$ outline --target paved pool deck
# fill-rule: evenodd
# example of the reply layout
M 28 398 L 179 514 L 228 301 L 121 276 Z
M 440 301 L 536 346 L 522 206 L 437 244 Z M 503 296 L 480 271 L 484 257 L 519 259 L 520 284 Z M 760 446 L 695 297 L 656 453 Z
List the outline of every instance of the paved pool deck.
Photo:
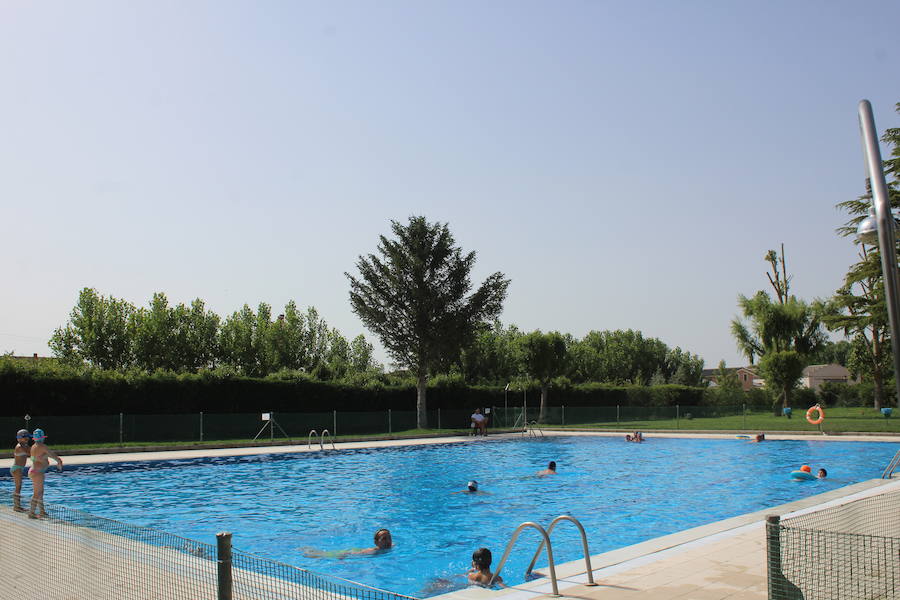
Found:
M 900 480 L 873 479 L 794 502 L 687 530 L 591 557 L 592 570 L 596 586 L 588 586 L 584 560 L 557 565 L 559 592 L 562 597 L 584 600 L 655 599 L 704 600 L 763 600 L 767 598 L 766 559 L 764 520 L 767 514 L 791 516 L 894 490 L 900 489 Z M 63 457 L 67 466 L 282 453 L 315 452 L 320 450 L 318 446 L 298 445 L 209 449 L 70 455 Z M 497 591 L 478 588 L 471 588 L 440 596 L 441 600 L 521 600 L 551 597 L 551 585 L 546 578 Z M 519 438 L 522 434 L 500 434 L 483 439 L 468 436 L 348 442 L 334 444 L 337 449 L 371 448 L 446 443 L 479 443 L 493 439 Z M 789 440 L 891 442 L 900 445 L 900 437 L 893 435 L 864 435 L 814 436 L 785 432 L 765 434 L 768 441 Z M 691 438 L 734 439 L 735 433 L 674 433 L 653 432 L 647 434 L 649 438 Z M 622 436 L 622 432 L 609 432 L 545 430 L 544 435 Z M 13 459 L 0 459 L 0 472 L 7 470 Z

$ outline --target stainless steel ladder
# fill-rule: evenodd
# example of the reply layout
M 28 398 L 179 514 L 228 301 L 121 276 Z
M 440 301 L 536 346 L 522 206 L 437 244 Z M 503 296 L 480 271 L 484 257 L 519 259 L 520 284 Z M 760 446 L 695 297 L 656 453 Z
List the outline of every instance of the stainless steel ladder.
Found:
M 888 465 L 883 472 L 882 479 L 890 479 L 894 471 L 900 464 L 900 449 L 891 460 Z
M 530 574 L 543 549 L 546 547 L 553 596 L 559 596 L 557 579 L 551 541 L 549 535 L 558 523 L 564 521 L 569 521 L 575 524 L 581 535 L 588 580 L 587 586 L 594 586 L 599 585 L 594 582 L 589 550 L 585 530 L 579 521 L 570 515 L 562 515 L 555 518 L 546 530 L 540 525 L 534 522 L 525 522 L 519 525 L 514 532 L 497 567 L 490 583 L 493 584 L 499 575 L 520 533 L 527 528 L 534 528 L 541 534 L 542 540 L 526 571 L 526 577 Z
M 522 435 L 526 433 L 532 437 L 544 437 L 543 431 L 538 427 L 538 421 L 533 421 L 530 423 L 526 423 L 526 428 Z M 534 432 L 537 431 L 537 433 Z
M 315 429 L 312 430 L 310 430 L 308 437 L 308 448 L 312 448 L 311 441 L 313 436 L 315 435 L 319 441 L 320 450 L 324 450 L 324 441 L 326 434 L 329 439 L 333 449 L 337 449 L 335 447 L 333 438 L 330 433 L 327 429 L 323 429 L 320 435 Z

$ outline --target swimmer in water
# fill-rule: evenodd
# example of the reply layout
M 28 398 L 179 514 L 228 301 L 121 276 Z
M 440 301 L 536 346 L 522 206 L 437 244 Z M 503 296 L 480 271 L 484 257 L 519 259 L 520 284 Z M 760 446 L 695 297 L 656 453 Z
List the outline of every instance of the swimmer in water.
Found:
M 455 494 L 460 493 L 484 494 L 489 493 L 479 490 L 478 485 L 478 481 L 472 480 L 467 483 L 467 487 L 465 490 L 461 490 L 451 493 Z
M 359 555 L 373 555 L 382 553 L 393 547 L 391 532 L 387 529 L 382 528 L 376 531 L 374 535 L 374 547 L 370 548 L 342 550 L 336 551 L 324 551 L 311 548 L 300 548 L 304 556 L 311 558 L 332 558 L 343 559 L 348 556 Z
M 479 548 L 472 554 L 472 567 L 467 573 L 467 578 L 470 584 L 473 584 L 487 587 L 493 582 L 498 584 L 502 584 L 502 578 L 498 576 L 494 580 L 494 575 L 490 569 L 492 561 L 492 555 L 489 549 L 485 548 Z
M 537 476 L 555 475 L 557 474 L 555 461 L 550 461 L 547 468 L 536 473 Z
M 827 477 L 827 473 L 826 469 L 822 468 L 821 467 L 818 471 L 817 476 L 818 479 L 824 479 Z

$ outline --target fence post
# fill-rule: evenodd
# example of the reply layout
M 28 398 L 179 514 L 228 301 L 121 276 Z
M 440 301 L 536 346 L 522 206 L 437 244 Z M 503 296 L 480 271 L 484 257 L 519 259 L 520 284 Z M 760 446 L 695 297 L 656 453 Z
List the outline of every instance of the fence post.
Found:
M 388 429 L 389 429 L 388 433 L 391 434 L 392 432 L 392 426 L 391 417 L 392 417 L 391 413 L 391 409 L 389 407 L 388 412 Z
M 742 403 L 742 427 L 746 432 L 746 403 Z
M 437 428 L 440 429 L 441 429 L 441 410 L 439 407 L 437 410 Z
M 123 445 L 124 441 L 124 422 L 123 413 L 120 412 L 119 417 L 119 446 Z
M 200 442 L 203 442 L 204 437 L 203 424 L 203 413 L 201 410 L 200 415 L 200 434 L 199 439 L 200 437 Z
M 769 600 L 803 600 L 804 596 L 799 588 L 788 580 L 782 572 L 782 561 L 780 539 L 780 515 L 766 515 L 766 522 L 767 578 L 768 594 Z
M 565 426 L 565 405 L 562 405 L 562 412 L 561 421 L 561 425 Z
M 681 428 L 680 427 L 680 423 L 679 425 L 680 417 L 680 407 L 677 403 L 676 406 L 676 430 Z
M 337 412 L 335 409 L 333 412 L 333 432 L 335 433 L 331 434 L 335 437 L 337 436 L 337 419 L 336 414 L 337 416 Z
M 616 421 L 618 427 L 620 420 L 620 407 L 617 403 L 616 408 Z
M 217 550 L 218 600 L 232 600 L 232 549 L 231 544 L 232 534 L 229 532 L 221 532 L 216 534 L 217 542 Z

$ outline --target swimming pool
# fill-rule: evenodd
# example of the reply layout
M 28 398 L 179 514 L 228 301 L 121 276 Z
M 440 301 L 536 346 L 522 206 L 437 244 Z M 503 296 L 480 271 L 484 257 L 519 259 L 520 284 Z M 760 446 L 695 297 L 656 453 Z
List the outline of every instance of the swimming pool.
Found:
M 571 514 L 583 522 L 594 554 L 877 477 L 894 453 L 896 444 L 822 441 L 768 441 L 759 445 L 738 440 L 654 439 L 639 445 L 608 437 L 557 436 L 538 439 L 489 439 L 464 443 L 117 465 L 82 468 L 49 479 L 48 500 L 100 515 L 212 543 L 216 531 L 232 530 L 236 549 L 405 594 L 423 596 L 448 591 L 445 581 L 460 587 L 473 550 L 483 545 L 493 550 L 496 565 L 516 525 L 529 520 L 545 524 L 559 514 Z M 372 546 L 372 533 L 381 526 L 391 529 L 396 547 L 383 555 L 346 558 L 304 558 L 301 547 L 328 550 Z M 535 531 L 524 532 L 502 575 L 509 582 L 517 584 L 539 540 Z M 580 541 L 574 528 L 563 524 L 554 531 L 553 542 L 557 563 L 580 558 Z M 787 474 L 803 463 L 829 469 L 828 480 L 793 482 Z M 559 476 L 539 478 L 532 475 L 553 459 L 558 463 Z M 484 494 L 459 493 L 470 479 L 477 479 Z

